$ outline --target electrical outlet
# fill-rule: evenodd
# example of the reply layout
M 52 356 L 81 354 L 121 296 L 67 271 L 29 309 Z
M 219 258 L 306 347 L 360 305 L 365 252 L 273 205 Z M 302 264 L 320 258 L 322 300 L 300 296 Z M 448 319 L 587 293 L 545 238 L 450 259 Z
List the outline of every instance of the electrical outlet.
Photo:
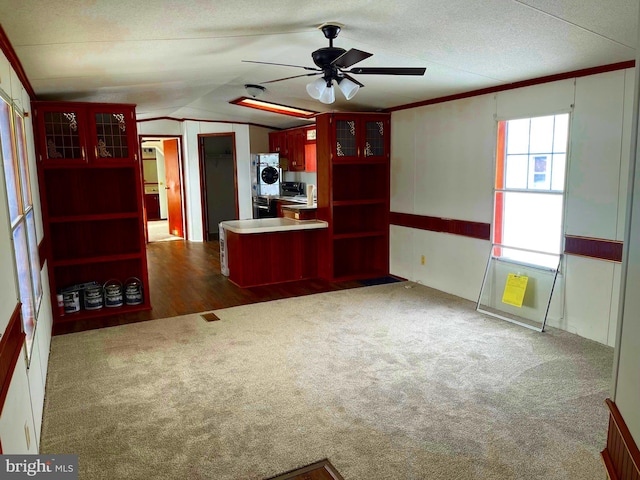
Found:
M 421 255 L 421 265 L 425 265 L 426 264 L 426 260 L 425 255 Z

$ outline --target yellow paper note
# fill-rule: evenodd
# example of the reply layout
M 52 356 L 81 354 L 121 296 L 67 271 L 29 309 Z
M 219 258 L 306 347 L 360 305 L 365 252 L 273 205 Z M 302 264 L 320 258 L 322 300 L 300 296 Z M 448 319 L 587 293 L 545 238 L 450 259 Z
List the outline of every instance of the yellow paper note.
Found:
M 522 306 L 525 293 L 528 281 L 528 277 L 526 276 L 509 273 L 507 279 L 502 299 L 503 303 L 515 306 L 521 308 Z

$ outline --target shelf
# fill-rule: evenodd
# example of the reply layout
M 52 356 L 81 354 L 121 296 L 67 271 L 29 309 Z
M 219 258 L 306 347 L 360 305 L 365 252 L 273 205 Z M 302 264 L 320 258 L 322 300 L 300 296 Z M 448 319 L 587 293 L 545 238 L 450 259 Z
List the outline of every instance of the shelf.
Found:
M 354 157 L 340 157 L 334 156 L 331 162 L 335 165 L 366 165 L 387 164 L 389 160 L 385 157 L 368 157 L 364 158 Z
M 49 220 L 52 223 L 67 223 L 80 222 L 103 221 L 138 218 L 139 214 L 136 210 L 136 212 L 111 213 L 99 214 L 88 214 L 78 215 L 60 216 L 50 217 Z
M 142 253 L 129 253 L 131 254 L 110 255 L 90 257 L 56 260 L 52 261 L 53 267 L 61 267 L 92 264 L 99 263 L 103 263 L 116 262 L 130 260 L 136 260 L 142 257 Z
M 84 170 L 99 169 L 122 168 L 135 168 L 138 163 L 134 160 L 115 160 L 111 161 L 102 159 L 91 162 L 89 162 L 82 160 L 76 161 L 63 160 L 59 161 L 55 160 L 45 160 L 41 162 L 42 166 L 45 170 L 70 170 L 79 169 Z
M 74 322 L 78 321 L 94 319 L 109 316 L 125 314 L 149 310 L 151 310 L 151 306 L 146 302 L 139 305 L 124 305 L 120 307 L 104 307 L 98 310 L 83 310 L 73 313 L 66 313 L 65 315 L 59 316 L 55 319 L 56 323 Z
M 333 235 L 333 240 L 339 240 L 360 238 L 379 237 L 384 236 L 388 233 L 385 231 L 365 231 L 361 232 L 343 233 Z
M 386 204 L 387 198 L 373 198 L 371 199 L 366 199 L 344 200 L 333 200 L 333 206 L 335 207 L 348 206 L 365 205 Z

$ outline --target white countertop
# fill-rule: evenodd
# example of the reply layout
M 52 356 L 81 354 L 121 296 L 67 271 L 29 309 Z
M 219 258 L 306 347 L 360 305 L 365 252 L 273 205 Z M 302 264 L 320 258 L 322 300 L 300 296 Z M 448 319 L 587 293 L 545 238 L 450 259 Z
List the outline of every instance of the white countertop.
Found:
M 283 205 L 282 209 L 294 209 L 298 210 L 313 209 L 317 209 L 317 205 L 315 202 L 314 204 L 310 206 L 306 204 L 299 204 Z
M 220 226 L 232 232 L 240 234 L 249 234 L 290 231 L 312 229 L 322 229 L 328 227 L 328 223 L 320 220 L 296 220 L 289 218 L 280 217 L 276 218 L 272 218 L 226 221 L 220 222 Z

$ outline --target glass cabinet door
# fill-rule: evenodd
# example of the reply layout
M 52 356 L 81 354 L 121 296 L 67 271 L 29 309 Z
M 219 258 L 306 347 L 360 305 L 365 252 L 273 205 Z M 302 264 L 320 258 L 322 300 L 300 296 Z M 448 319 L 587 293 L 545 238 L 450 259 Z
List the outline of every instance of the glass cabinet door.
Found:
M 80 161 L 86 161 L 86 152 L 84 146 L 84 118 L 81 112 L 75 109 L 47 109 L 42 112 L 43 118 L 42 117 L 41 127 L 44 131 L 42 137 L 45 144 L 42 149 L 44 160 L 51 161 L 56 161 L 71 160 L 75 162 Z
M 365 129 L 364 135 L 365 139 L 364 149 L 363 153 L 364 157 L 381 157 L 386 155 L 385 130 L 385 121 L 365 121 L 364 129 Z
M 123 160 L 133 158 L 133 145 L 130 145 L 127 119 L 128 111 L 114 112 L 94 111 L 93 115 L 95 131 L 93 132 L 94 152 L 96 160 Z
M 337 158 L 344 157 L 358 157 L 357 129 L 357 121 L 354 119 L 345 119 L 337 118 L 335 126 L 335 151 L 334 153 Z

